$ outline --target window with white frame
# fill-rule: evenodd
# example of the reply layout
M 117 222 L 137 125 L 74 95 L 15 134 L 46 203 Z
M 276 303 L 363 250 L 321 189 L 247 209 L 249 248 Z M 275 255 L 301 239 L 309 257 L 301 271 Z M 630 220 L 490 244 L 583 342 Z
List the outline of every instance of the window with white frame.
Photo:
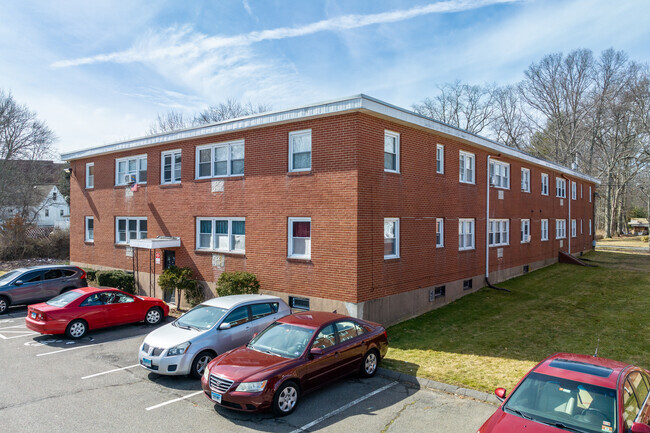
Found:
M 566 198 L 566 180 L 561 178 L 556 178 L 556 197 L 562 198 Z
M 460 151 L 459 154 L 459 178 L 460 182 L 467 183 L 475 183 L 475 155 L 471 153 Z
M 94 163 L 87 163 L 86 166 L 86 189 L 90 189 L 94 188 Z
M 244 253 L 245 251 L 245 218 L 225 218 L 216 217 L 212 218 L 197 218 L 196 223 L 197 236 L 196 250 L 203 250 Z
M 593 201 L 592 200 L 592 189 L 590 185 L 589 190 L 589 202 Z
M 530 192 L 530 169 L 525 168 L 521 168 L 521 190 L 524 192 Z
M 444 146 L 439 144 L 438 144 L 436 148 L 436 172 L 440 174 L 444 174 Z
M 116 217 L 116 236 L 115 240 L 116 244 L 128 244 L 130 240 L 143 239 L 147 238 L 147 217 Z
M 583 220 L 581 217 L 580 222 L 580 233 L 582 236 L 583 232 Z
M 544 195 L 549 195 L 549 175 L 542 172 L 541 177 L 541 194 Z
M 311 218 L 298 218 L 292 217 L 288 219 L 288 258 L 310 259 L 311 255 Z
M 440 248 L 444 247 L 444 219 L 442 218 L 437 218 L 436 221 L 436 248 Z
M 498 161 L 491 160 L 489 166 L 491 183 L 495 188 L 509 189 L 510 169 L 510 164 Z
M 384 218 L 384 259 L 399 258 L 399 218 Z
M 85 219 L 85 242 L 94 242 L 94 217 L 90 216 L 86 216 Z
M 311 170 L 312 150 L 311 129 L 307 130 L 295 131 L 289 133 L 289 172 L 303 171 L 307 171 Z
M 541 220 L 541 224 L 540 237 L 541 241 L 548 241 L 549 239 L 549 231 L 548 233 L 549 227 L 549 223 L 548 219 L 543 219 Z
M 583 184 L 580 184 L 580 199 L 583 199 Z
M 562 219 L 557 219 L 556 222 L 556 239 L 562 239 L 566 238 L 566 220 Z
M 571 196 L 572 200 L 576 200 L 577 198 L 577 186 L 576 182 L 571 181 Z
M 147 183 L 147 155 L 140 155 L 132 157 L 116 159 L 116 185 L 126 185 L 135 183 L 139 184 L 143 184 Z
M 475 243 L 474 228 L 475 224 L 474 219 L 459 219 L 459 228 L 458 232 L 459 244 L 459 250 L 469 250 L 474 249 Z
M 577 235 L 577 222 L 575 219 L 571 219 L 571 235 L 572 237 L 576 237 Z
M 521 243 L 526 243 L 530 242 L 531 237 L 530 236 L 530 219 L 522 219 L 521 222 L 520 237 Z
M 509 245 L 509 219 L 491 219 L 489 225 L 488 242 L 489 246 L 500 246 Z
M 400 134 L 386 130 L 384 137 L 384 170 L 391 172 L 399 172 L 399 162 L 400 140 Z
M 591 235 L 592 235 L 592 221 L 593 220 L 589 219 L 588 224 L 589 230 L 588 234 Z
M 195 171 L 197 179 L 219 177 L 240 176 L 244 175 L 244 165 L 245 147 L 244 140 L 235 141 L 201 146 L 196 148 L 196 162 Z
M 166 151 L 161 153 L 161 184 L 177 184 L 181 182 L 181 150 Z

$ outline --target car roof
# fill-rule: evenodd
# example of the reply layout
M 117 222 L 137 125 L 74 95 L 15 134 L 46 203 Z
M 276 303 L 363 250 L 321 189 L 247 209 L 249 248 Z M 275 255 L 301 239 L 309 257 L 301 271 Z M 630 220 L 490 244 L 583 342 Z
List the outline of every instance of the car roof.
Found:
M 335 313 L 316 311 L 305 311 L 303 312 L 296 313 L 284 317 L 278 320 L 279 322 L 307 327 L 316 329 L 327 323 L 337 320 L 344 319 L 354 319 L 351 317 Z
M 236 306 L 250 302 L 259 301 L 270 301 L 277 302 L 282 300 L 279 297 L 261 294 L 246 294 L 242 295 L 233 295 L 213 298 L 202 303 L 204 305 L 212 306 L 221 308 L 230 309 Z
M 87 287 L 83 287 L 81 288 L 77 288 L 72 290 L 86 294 L 97 293 L 95 292 L 114 291 L 119 291 L 119 289 L 107 287 L 105 288 Z
M 33 266 L 19 269 L 21 270 L 26 271 L 40 270 L 47 269 L 80 269 L 76 266 L 72 265 L 39 265 L 37 266 Z
M 595 357 L 586 355 L 569 353 L 556 353 L 539 364 L 534 371 L 540 373 L 605 387 L 614 388 L 616 387 L 619 374 L 632 365 L 630 364 L 605 358 Z

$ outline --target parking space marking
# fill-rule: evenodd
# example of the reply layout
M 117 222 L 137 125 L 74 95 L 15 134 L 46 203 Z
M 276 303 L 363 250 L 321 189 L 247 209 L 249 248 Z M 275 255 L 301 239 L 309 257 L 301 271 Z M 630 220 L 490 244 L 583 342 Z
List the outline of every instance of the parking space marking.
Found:
M 86 345 L 69 348 L 57 350 L 55 351 L 42 353 L 36 354 L 37 357 L 49 355 L 68 351 L 80 349 L 88 347 L 93 347 L 97 345 L 93 344 L 88 344 L 90 345 Z
M 82 377 L 81 379 L 83 380 L 103 375 L 115 372 L 133 368 L 138 366 L 141 364 L 136 364 L 129 366 L 115 369 L 90 375 Z
M 303 432 L 329 418 L 338 414 L 363 401 L 373 396 L 390 388 L 399 382 L 395 381 L 384 386 L 351 402 L 311 422 L 291 432 L 292 433 L 298 433 Z
M 0 339 L 6 340 L 10 339 L 17 338 L 34 335 L 38 334 L 38 332 L 35 332 L 26 328 L 25 325 L 15 325 L 11 326 L 0 328 Z
M 197 391 L 197 392 L 178 398 L 165 402 L 161 403 L 157 405 L 146 408 L 147 412 L 148 411 L 177 402 L 200 394 L 204 392 L 202 391 Z

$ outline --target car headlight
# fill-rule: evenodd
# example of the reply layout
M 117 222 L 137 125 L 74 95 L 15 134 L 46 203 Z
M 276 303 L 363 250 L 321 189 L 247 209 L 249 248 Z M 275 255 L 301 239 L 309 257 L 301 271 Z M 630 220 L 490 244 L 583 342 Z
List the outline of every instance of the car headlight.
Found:
M 209 378 L 210 372 L 207 364 L 204 368 L 203 378 L 207 381 L 209 381 Z
M 168 349 L 166 357 L 167 356 L 175 356 L 184 354 L 190 346 L 190 342 L 186 342 L 176 346 L 169 349 Z
M 236 391 L 243 392 L 258 392 L 263 391 L 267 383 L 267 379 L 263 381 L 255 382 L 243 382 L 237 387 Z

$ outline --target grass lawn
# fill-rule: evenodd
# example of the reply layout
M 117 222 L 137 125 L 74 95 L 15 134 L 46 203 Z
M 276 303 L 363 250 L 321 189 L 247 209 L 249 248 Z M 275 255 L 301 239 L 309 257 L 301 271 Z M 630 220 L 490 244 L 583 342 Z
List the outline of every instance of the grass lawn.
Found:
M 529 369 L 550 354 L 563 351 L 593 355 L 599 338 L 599 356 L 616 359 L 650 368 L 650 255 L 612 252 L 592 252 L 584 256 L 598 268 L 556 264 L 499 284 L 499 286 L 510 289 L 510 293 L 485 288 L 441 308 L 389 328 L 390 348 L 382 366 L 409 374 L 488 392 L 502 386 L 510 390 Z
M 616 246 L 631 247 L 648 247 L 648 242 L 643 240 L 644 236 L 636 236 L 634 237 L 606 238 L 597 241 L 597 246 L 618 247 Z

